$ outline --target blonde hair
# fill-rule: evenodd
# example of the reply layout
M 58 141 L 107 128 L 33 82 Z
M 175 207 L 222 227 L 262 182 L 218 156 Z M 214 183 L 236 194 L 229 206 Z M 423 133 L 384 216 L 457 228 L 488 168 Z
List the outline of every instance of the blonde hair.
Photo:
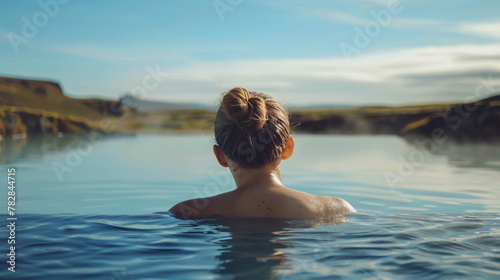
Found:
M 225 155 L 245 168 L 258 168 L 276 160 L 280 157 L 286 145 L 290 135 L 290 127 L 288 114 L 281 104 L 265 93 L 249 92 L 245 89 L 240 87 L 236 87 L 227 92 L 223 93 L 219 108 L 216 117 L 214 125 L 215 138 L 217 143 Z

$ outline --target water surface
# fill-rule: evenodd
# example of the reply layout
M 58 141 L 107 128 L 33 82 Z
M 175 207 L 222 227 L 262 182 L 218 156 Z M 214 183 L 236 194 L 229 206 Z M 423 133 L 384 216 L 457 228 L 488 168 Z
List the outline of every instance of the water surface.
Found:
M 313 194 L 340 196 L 350 202 L 360 213 L 348 216 L 345 223 L 288 220 L 222 219 L 180 220 L 167 212 L 168 208 L 182 200 L 213 194 L 233 189 L 234 183 L 227 170 L 218 165 L 211 151 L 212 141 L 211 135 L 163 136 L 144 135 L 125 137 L 106 137 L 89 146 L 88 138 L 71 136 L 8 140 L 1 141 L 2 181 L 6 183 L 7 167 L 15 167 L 17 182 L 17 256 L 16 273 L 8 273 L 6 263 L 7 243 L 2 240 L 0 279 L 358 279 L 362 278 L 383 279 L 498 279 L 500 275 L 500 188 L 500 148 L 492 145 L 445 146 L 433 151 L 421 150 L 399 138 L 383 136 L 296 135 L 296 149 L 294 155 L 282 165 L 283 184 Z M 6 209 L 7 190 L 0 192 L 1 209 Z M 5 228 L 0 231 L 0 239 L 7 240 L 8 232 Z M 0 218 L 6 221 L 6 210 Z M 387 180 L 396 176 L 397 181 Z

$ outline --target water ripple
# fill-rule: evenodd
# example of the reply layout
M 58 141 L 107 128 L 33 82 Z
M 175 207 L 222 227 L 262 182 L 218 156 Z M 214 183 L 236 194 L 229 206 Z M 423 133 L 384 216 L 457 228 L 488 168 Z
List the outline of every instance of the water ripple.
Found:
M 26 279 L 113 279 L 115 274 L 140 279 L 163 279 L 166 274 L 176 279 L 206 279 L 206 275 L 216 274 L 222 279 L 292 279 L 425 278 L 440 279 L 469 278 L 496 279 L 500 274 L 500 218 L 488 216 L 466 217 L 452 214 L 426 215 L 369 215 L 361 213 L 348 216 L 347 223 L 337 224 L 290 220 L 255 220 L 207 219 L 187 221 L 179 220 L 169 214 L 139 215 L 21 215 L 18 220 L 29 221 L 29 225 L 18 230 L 19 269 L 16 276 Z M 4 279 L 5 272 L 0 272 L 0 278 Z

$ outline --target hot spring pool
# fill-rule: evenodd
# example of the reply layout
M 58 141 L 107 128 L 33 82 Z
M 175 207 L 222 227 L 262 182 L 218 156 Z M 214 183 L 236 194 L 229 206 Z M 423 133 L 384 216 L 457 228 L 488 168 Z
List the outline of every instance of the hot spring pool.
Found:
M 181 221 L 166 211 L 173 205 L 182 200 L 234 189 L 234 183 L 228 172 L 217 164 L 211 150 L 211 137 L 202 135 L 174 136 L 143 135 L 135 137 L 110 137 L 89 146 L 86 138 L 73 136 L 36 138 L 1 141 L 1 180 L 4 184 L 4 191 L 0 191 L 1 218 L 7 225 L 7 168 L 16 167 L 16 273 L 9 272 L 7 260 L 9 228 L 4 226 L 0 231 L 1 256 L 0 279 L 334 279 L 500 279 L 500 147 L 487 145 L 457 146 L 450 145 L 432 152 L 419 150 L 398 137 L 367 136 L 296 135 L 296 149 L 294 155 L 282 165 L 283 183 L 290 187 L 315 194 L 340 196 L 350 202 L 360 213 L 348 215 L 345 223 L 337 224 L 315 221 L 217 218 Z M 397 179 L 388 183 L 387 178 Z

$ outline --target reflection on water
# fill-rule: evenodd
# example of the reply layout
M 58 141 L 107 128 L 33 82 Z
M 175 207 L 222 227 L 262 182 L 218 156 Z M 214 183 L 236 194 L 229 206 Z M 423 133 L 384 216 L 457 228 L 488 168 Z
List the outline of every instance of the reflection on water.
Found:
M 446 141 L 443 143 L 423 144 L 426 139 L 405 139 L 405 141 L 417 149 L 422 149 L 435 155 L 446 156 L 448 164 L 451 166 L 469 168 L 491 169 L 500 171 L 500 144 L 484 143 L 458 143 L 451 141 Z
M 25 203 L 19 206 L 27 213 L 148 213 L 162 211 L 183 200 L 230 190 L 234 188 L 234 181 L 227 170 L 219 166 L 213 155 L 210 135 L 142 135 L 131 137 L 115 137 L 108 135 L 92 143 L 86 135 L 65 135 L 61 137 L 50 136 L 0 141 L 2 154 L 0 160 L 5 167 L 18 167 L 24 187 L 19 190 Z M 378 136 L 297 135 L 294 155 L 281 165 L 284 185 L 306 192 L 322 195 L 340 196 L 350 202 L 358 211 L 384 213 L 393 211 L 416 212 L 434 211 L 441 212 L 500 212 L 500 191 L 497 187 L 500 180 L 500 147 L 493 145 L 454 145 L 450 142 L 425 152 L 423 163 L 414 166 L 413 170 L 400 175 L 401 167 L 419 147 L 411 146 L 399 137 Z M 385 177 L 388 171 L 402 178 L 393 187 L 389 184 Z M 5 204 L 5 193 L 0 192 L 0 207 Z M 79 153 L 83 156 L 75 159 L 74 155 Z M 149 203 L 132 203 L 141 200 Z
M 92 145 L 100 143 L 105 140 L 134 137 L 136 135 L 112 135 L 114 134 L 100 135 L 66 134 L 62 135 L 50 135 L 34 136 L 12 139 L 11 137 L 0 140 L 0 164 L 6 164 L 11 163 L 19 159 L 26 159 L 59 152 L 67 152 L 70 150 L 83 149 L 87 144 Z M 463 143 L 461 144 L 450 141 L 441 144 L 435 143 L 423 142 L 428 139 L 403 138 L 405 142 L 414 148 L 419 149 L 437 156 L 445 156 L 449 165 L 454 167 L 477 168 L 500 170 L 500 144 L 482 143 Z
M 282 264 L 283 261 L 288 260 L 288 256 L 281 250 L 289 246 L 277 238 L 280 234 L 289 235 L 284 229 L 287 225 L 285 221 L 277 221 L 274 223 L 271 221 L 262 222 L 257 219 L 253 221 L 242 221 L 228 222 L 224 223 L 225 228 L 220 231 L 231 233 L 229 237 L 223 238 L 217 242 L 221 247 L 220 254 L 217 258 L 220 264 L 214 273 L 223 276 L 231 276 L 238 275 L 242 277 L 258 279 L 263 275 L 273 275 L 273 268 Z
M 500 207 L 499 170 L 496 164 L 500 158 L 497 147 L 492 145 L 446 146 L 427 152 L 424 161 L 405 176 L 403 181 L 391 188 L 383 176 L 387 172 L 398 173 L 403 159 L 407 160 L 416 149 L 397 137 L 375 136 L 297 135 L 294 155 L 281 166 L 284 185 L 314 194 L 340 196 L 355 206 L 360 213 L 349 215 L 349 222 L 323 221 L 272 221 L 220 219 L 180 220 L 165 211 L 180 201 L 235 188 L 231 175 L 218 165 L 212 153 L 212 143 L 203 135 L 178 136 L 168 135 L 149 135 L 109 138 L 93 145 L 90 153 L 58 182 L 51 165 L 55 162 L 65 163 L 72 150 L 84 152 L 86 139 L 74 134 L 61 137 L 44 137 L 1 141 L 3 167 L 16 166 L 16 206 L 20 223 L 17 234 L 19 242 L 19 279 L 202 279 L 404 279 L 497 279 L 500 272 Z M 7 191 L 0 193 L 0 208 L 6 208 Z M 7 279 L 7 270 L 0 270 L 0 279 Z M 7 227 L 0 228 L 0 235 L 7 236 Z M 1 254 L 0 262 L 6 263 L 6 254 Z M 6 220 L 5 214 L 0 213 L 0 218 Z
M 63 136 L 51 135 L 38 136 L 18 138 L 7 138 L 0 141 L 0 164 L 8 164 L 20 159 L 28 159 L 34 157 L 39 157 L 47 154 L 65 151 L 76 148 L 81 141 L 86 140 L 85 136 L 80 134 L 68 134 Z
M 500 217 L 496 215 L 484 215 L 472 216 L 435 214 L 430 215 L 392 214 L 385 215 L 357 214 L 349 215 L 349 222 L 338 225 L 294 220 L 285 221 L 261 219 L 235 220 L 214 219 L 180 220 L 167 213 L 155 213 L 147 215 L 20 215 L 18 219 L 24 223 L 18 230 L 19 261 L 14 279 L 50 280 L 85 279 L 107 280 L 138 279 L 282 279 L 291 280 L 326 279 L 497 279 L 500 272 Z M 11 279 L 12 275 L 5 269 L 0 271 L 0 279 Z M 6 262 L 6 256 L 2 253 L 0 260 Z M 0 233 L 6 233 L 6 229 L 1 228 Z
M 249 279 L 262 279 L 262 276 L 274 275 L 275 268 L 280 267 L 285 261 L 289 260 L 289 255 L 284 253 L 283 249 L 292 246 L 280 240 L 279 236 L 292 236 L 285 229 L 291 225 L 283 220 L 252 219 L 240 220 L 221 220 L 222 224 L 221 232 L 228 232 L 230 235 L 216 241 L 216 244 L 220 245 L 218 260 L 220 265 L 213 271 L 216 275 L 220 275 L 222 279 L 234 277 Z
M 292 221 L 281 219 L 273 219 L 247 218 L 243 219 L 219 218 L 215 222 L 223 227 L 218 228 L 220 232 L 229 232 L 230 236 L 219 239 L 215 243 L 221 246 L 220 254 L 217 258 L 220 264 L 214 272 L 218 275 L 224 276 L 235 277 L 238 279 L 264 279 L 270 277 L 275 280 L 274 275 L 279 272 L 293 270 L 291 263 L 291 254 L 284 252 L 288 249 L 294 249 L 293 243 L 294 237 L 290 230 L 302 228 L 306 229 L 311 228 L 317 228 L 322 225 L 337 225 L 348 221 L 345 216 L 340 215 L 329 219 L 313 220 Z
M 8 164 L 20 160 L 40 157 L 47 154 L 62 152 L 67 152 L 71 150 L 84 154 L 90 146 L 101 143 L 102 141 L 120 137 L 133 137 L 133 135 L 118 135 L 108 134 L 104 135 L 96 132 L 89 134 L 75 134 L 53 135 L 44 135 L 13 138 L 9 137 L 0 140 L 0 164 Z

